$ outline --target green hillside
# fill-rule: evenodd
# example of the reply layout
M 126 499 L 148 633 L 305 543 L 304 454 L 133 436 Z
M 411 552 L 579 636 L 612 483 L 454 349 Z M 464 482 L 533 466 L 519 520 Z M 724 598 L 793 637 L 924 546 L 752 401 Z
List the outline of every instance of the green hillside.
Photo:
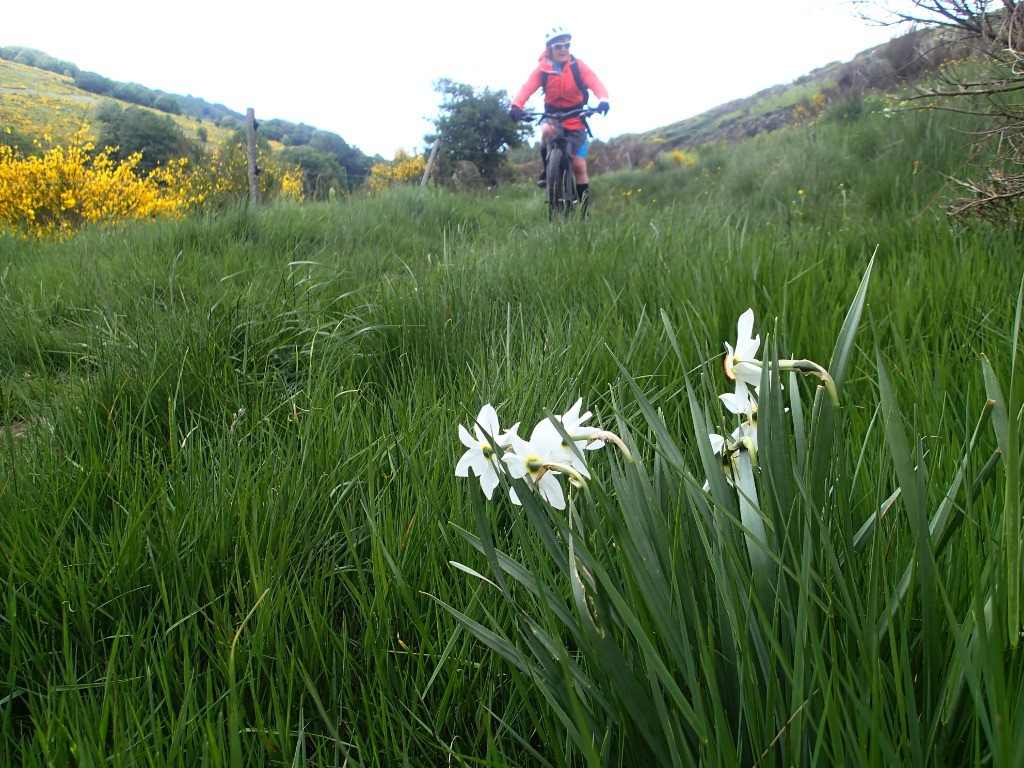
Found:
M 197 141 L 209 149 L 225 144 L 244 123 L 244 116 L 220 104 L 212 104 L 194 96 L 183 96 L 152 90 L 138 84 L 113 81 L 99 74 L 82 71 L 73 63 L 61 61 L 33 49 L 10 46 L 0 48 L 0 127 L 2 142 L 27 148 L 46 134 L 59 144 L 67 143 L 83 125 L 89 125 L 94 136 L 104 104 L 114 103 L 122 107 L 138 107 L 172 119 L 179 126 L 186 141 Z M 292 160 L 300 165 L 313 164 L 309 171 L 324 173 L 322 157 L 311 157 L 310 150 L 340 166 L 352 182 L 362 181 L 371 164 L 372 159 L 334 133 L 258 114 L 262 137 L 268 140 L 271 148 L 292 155 Z
M 897 107 L 905 96 L 914 92 L 915 87 L 937 82 L 946 67 L 955 62 L 962 63 L 968 52 L 960 38 L 942 32 L 921 28 L 895 37 L 888 42 L 863 51 L 850 60 L 830 62 L 788 83 L 781 83 L 742 98 L 725 102 L 716 107 L 663 126 L 653 126 L 647 131 L 592 142 L 588 155 L 588 166 L 597 174 L 663 162 L 676 149 L 688 154 L 714 144 L 738 144 L 761 134 L 813 122 L 827 113 L 832 120 L 841 113 L 859 109 L 865 100 L 882 100 L 891 108 Z M 523 178 L 537 175 L 539 166 L 534 149 L 519 149 L 509 154 Z
M 77 88 L 70 76 L 62 75 L 0 58 L 0 125 L 21 137 L 40 137 L 44 134 L 51 136 L 57 143 L 67 143 L 83 125 L 96 126 L 95 112 L 106 98 Z M 229 123 L 221 125 L 213 124 L 183 115 L 171 115 L 187 137 L 194 140 L 201 125 L 206 129 L 211 145 L 226 141 L 236 126 Z M 129 103 L 112 99 L 125 106 Z

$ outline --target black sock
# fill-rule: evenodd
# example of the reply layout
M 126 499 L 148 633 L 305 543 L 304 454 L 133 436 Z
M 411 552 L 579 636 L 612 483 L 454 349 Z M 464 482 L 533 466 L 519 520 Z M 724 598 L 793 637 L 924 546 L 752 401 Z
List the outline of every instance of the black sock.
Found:
M 589 202 L 589 183 L 580 183 L 576 185 L 576 195 L 577 199 L 580 203 L 580 211 L 582 216 L 586 216 Z
M 548 151 L 546 146 L 542 146 L 540 150 L 542 162 L 542 166 L 540 176 L 542 179 L 546 177 L 546 167 Z

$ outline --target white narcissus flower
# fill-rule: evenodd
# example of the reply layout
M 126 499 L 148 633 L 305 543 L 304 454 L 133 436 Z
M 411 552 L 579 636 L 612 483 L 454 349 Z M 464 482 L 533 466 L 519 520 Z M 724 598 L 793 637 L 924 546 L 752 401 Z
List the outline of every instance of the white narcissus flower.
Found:
M 596 440 L 589 442 L 592 437 L 602 432 L 599 428 L 581 426 L 594 415 L 590 411 L 580 414 L 582 399 L 581 397 L 564 415 L 552 417 L 560 423 L 565 431 L 573 440 L 579 450 L 597 450 L 605 445 L 604 440 Z M 557 442 L 558 446 L 552 453 L 551 461 L 571 466 L 589 479 L 590 475 L 585 464 L 563 439 L 550 419 L 546 418 L 537 424 L 531 436 L 531 442 L 541 438 L 546 443 L 552 441 Z
M 734 485 L 732 461 L 733 463 L 732 454 L 728 451 L 726 438 L 716 433 L 709 433 L 708 435 L 711 445 L 713 454 L 719 457 L 729 485 Z M 740 430 L 738 429 L 731 435 L 731 440 L 735 441 L 739 435 Z M 705 481 L 703 485 L 703 490 L 707 492 L 710 488 L 709 482 Z
M 713 454 L 719 457 L 729 485 L 735 485 L 737 453 L 738 449 L 745 449 L 756 454 L 757 450 L 756 404 L 751 408 L 748 412 L 748 418 L 730 434 L 728 439 L 716 433 L 709 433 L 709 439 Z M 705 481 L 703 488 L 707 492 L 710 486 L 709 481 Z
M 754 398 L 748 395 L 746 402 L 741 409 L 737 409 L 737 397 L 732 393 L 725 393 L 719 396 L 723 403 L 729 411 L 744 418 L 740 426 L 733 434 L 732 439 L 737 440 L 742 437 L 749 437 L 756 451 L 758 447 L 757 436 L 757 404 Z
M 498 473 L 503 470 L 498 449 L 509 445 L 510 435 L 515 433 L 518 423 L 505 434 L 501 434 L 496 410 L 489 404 L 485 404 L 478 415 L 474 427 L 474 436 L 461 423 L 458 428 L 460 440 L 467 449 L 458 462 L 455 471 L 457 477 L 468 477 L 470 469 L 479 478 L 483 492 L 488 499 L 492 498 L 493 492 L 499 483 Z M 493 438 L 494 445 L 490 444 Z
M 736 382 L 736 389 L 731 403 L 725 403 L 733 412 L 740 413 L 744 411 L 749 394 L 748 387 L 756 389 L 760 383 L 762 363 L 756 357 L 760 342 L 760 336 L 751 337 L 754 318 L 753 310 L 748 308 L 740 317 L 737 324 L 737 340 L 735 349 L 726 341 L 727 352 L 724 362 L 725 375 L 731 380 Z
M 551 463 L 560 463 L 562 439 L 554 428 L 542 429 L 539 424 L 528 441 L 521 438 L 514 432 L 509 433 L 512 450 L 504 455 L 503 460 L 507 466 L 510 475 L 515 478 L 523 478 L 528 484 L 537 488 L 543 498 L 556 509 L 565 509 L 566 503 L 563 490 L 557 478 L 558 472 L 546 469 L 545 465 Z M 514 504 L 521 505 L 515 490 L 511 488 L 510 497 Z

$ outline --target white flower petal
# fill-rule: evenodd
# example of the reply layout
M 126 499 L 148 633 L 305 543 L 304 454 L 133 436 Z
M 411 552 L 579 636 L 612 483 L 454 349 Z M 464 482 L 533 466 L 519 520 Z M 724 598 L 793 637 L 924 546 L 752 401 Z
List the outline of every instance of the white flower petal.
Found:
M 568 447 L 560 444 L 557 450 L 553 451 L 549 457 L 552 462 L 564 464 L 572 467 L 589 480 L 590 475 L 585 462 L 581 459 Z
M 500 434 L 500 428 L 497 415 L 493 407 L 489 404 L 485 404 L 478 415 L 474 427 L 477 436 L 480 442 L 490 444 L 494 441 L 497 445 Z
M 738 340 L 737 345 L 736 356 L 740 361 L 747 362 L 754 360 L 756 358 L 760 343 L 759 335 L 752 339 Z
M 486 497 L 491 500 L 495 488 L 499 485 L 499 479 L 498 474 L 493 465 L 489 464 L 490 470 L 480 476 L 481 487 Z
M 738 319 L 737 328 L 737 334 L 738 344 L 744 340 L 749 340 L 753 329 L 754 315 L 752 308 L 748 308 Z
M 736 393 L 724 393 L 719 395 L 719 398 L 730 412 L 734 414 L 741 415 L 745 413 L 746 409 Z
M 479 448 L 479 442 L 464 426 L 460 424 L 458 430 L 459 437 L 462 444 L 468 448 Z
M 749 399 L 749 392 L 746 383 L 737 378 L 735 392 L 731 395 L 732 405 L 730 409 L 733 413 L 740 414 L 745 413 Z
M 550 419 L 545 419 L 538 424 L 531 436 L 531 443 L 539 454 L 545 457 L 550 455 L 561 448 L 563 441 L 562 435 Z M 561 425 L 565 430 L 565 424 Z
M 514 478 L 521 478 L 528 474 L 525 464 L 524 455 L 517 452 L 511 452 L 505 454 L 502 458 L 508 469 L 509 474 Z
M 759 386 L 761 375 L 761 366 L 747 361 L 737 361 L 733 369 L 737 382 L 741 381 L 747 385 L 753 387 Z
M 565 508 L 566 504 L 564 494 L 562 487 L 554 473 L 548 472 L 543 476 L 538 484 L 539 490 L 542 496 L 553 508 L 561 510 Z
M 469 473 L 469 469 L 473 466 L 473 462 L 475 449 L 469 449 L 461 457 L 458 462 L 455 469 L 455 475 L 458 477 L 468 477 Z
M 511 436 L 514 435 L 518 436 L 517 431 L 521 423 L 517 422 L 503 434 L 499 435 L 495 434 L 496 443 L 500 446 L 507 446 L 511 444 Z

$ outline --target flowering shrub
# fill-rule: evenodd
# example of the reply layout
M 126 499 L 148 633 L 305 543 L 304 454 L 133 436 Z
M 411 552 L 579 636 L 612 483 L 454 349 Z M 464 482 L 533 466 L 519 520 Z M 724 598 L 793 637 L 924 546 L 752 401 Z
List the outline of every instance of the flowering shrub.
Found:
M 372 193 L 379 194 L 397 184 L 408 184 L 417 183 L 421 180 L 426 168 L 426 159 L 420 155 L 411 155 L 402 150 L 398 150 L 393 161 L 375 164 L 372 168 L 367 183 Z
M 684 167 L 691 167 L 695 165 L 698 159 L 691 153 L 688 153 L 681 149 L 676 149 L 669 153 L 670 157 L 674 160 L 677 166 Z
M 157 169 L 145 177 L 136 176 L 135 169 L 142 156 L 134 154 L 122 162 L 113 161 L 107 151 L 94 152 L 94 145 L 86 140 L 84 127 L 69 147 L 53 146 L 40 155 L 22 156 L 10 147 L 0 145 L 0 187 L 6 192 L 0 199 L 0 226 L 32 236 L 65 236 L 90 223 L 109 223 L 131 218 L 142 219 L 178 215 L 203 201 L 203 192 L 194 185 L 188 161 L 182 159 Z
M 220 146 L 196 173 L 200 178 L 195 182 L 203 188 L 210 203 L 222 203 L 245 198 L 249 193 L 247 148 L 244 140 L 235 139 Z M 282 198 L 298 201 L 303 200 L 303 176 L 300 168 L 283 162 L 273 154 L 258 146 L 256 164 L 260 171 L 258 178 L 260 201 L 266 201 Z
M 200 168 L 183 158 L 169 162 L 142 176 L 137 169 L 142 154 L 136 153 L 121 161 L 114 160 L 109 149 L 97 150 L 87 136 L 88 126 L 82 126 L 67 147 L 55 145 L 49 135 L 43 137 L 48 149 L 40 141 L 33 142 L 41 154 L 23 154 L 11 146 L 0 145 L 0 188 L 6 192 L 0 199 L 0 227 L 32 237 L 66 237 L 87 224 L 108 224 L 130 219 L 149 219 L 179 216 L 207 202 L 248 195 L 248 179 L 244 147 L 230 146 L 216 153 L 208 164 Z M 272 157 L 261 154 L 258 161 L 262 170 L 260 181 L 264 199 L 278 196 L 302 200 L 302 178 L 299 169 L 286 166 Z

